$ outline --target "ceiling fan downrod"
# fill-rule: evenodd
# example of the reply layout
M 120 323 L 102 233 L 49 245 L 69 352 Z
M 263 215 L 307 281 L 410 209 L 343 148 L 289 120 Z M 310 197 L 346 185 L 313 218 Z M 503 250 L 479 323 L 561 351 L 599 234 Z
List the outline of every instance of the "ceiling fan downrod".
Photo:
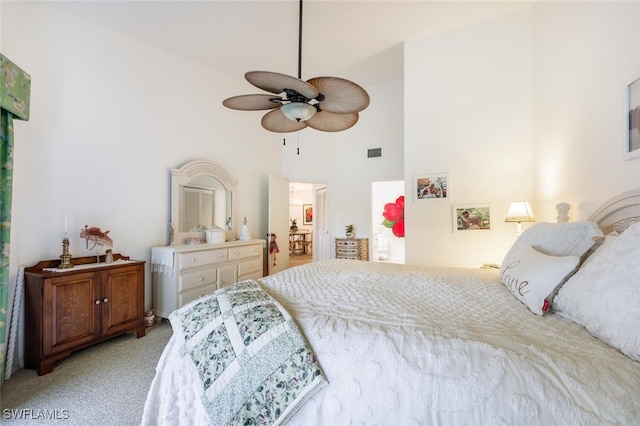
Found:
M 302 80 L 302 40 L 303 18 L 303 0 L 299 0 L 299 18 L 298 51 L 298 71 L 297 75 L 298 79 Z M 288 99 L 294 102 L 307 102 L 311 100 L 299 94 L 300 98 L 293 98 L 290 96 L 289 89 L 285 89 L 286 94 L 287 92 Z M 321 103 L 326 97 L 322 93 L 318 93 L 318 95 L 314 99 Z M 317 111 L 321 110 L 317 104 L 315 106 Z
M 303 8 L 303 0 L 299 0 L 299 32 L 298 55 L 298 73 L 297 75 L 298 79 L 302 79 L 301 75 L 302 63 L 302 30 Z

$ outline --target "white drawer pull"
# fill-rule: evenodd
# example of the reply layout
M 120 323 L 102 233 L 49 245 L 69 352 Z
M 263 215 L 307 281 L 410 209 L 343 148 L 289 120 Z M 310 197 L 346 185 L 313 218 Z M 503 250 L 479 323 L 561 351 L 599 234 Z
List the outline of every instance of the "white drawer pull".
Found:
M 220 257 L 220 259 L 224 257 L 223 254 L 219 254 L 218 257 L 219 259 Z
M 198 277 L 198 281 L 202 282 L 203 280 L 204 282 L 204 278 L 202 277 Z
M 234 253 L 237 257 L 240 253 L 239 251 L 235 251 Z
M 196 262 L 196 259 L 194 258 L 190 258 L 189 262 L 190 261 L 192 263 Z

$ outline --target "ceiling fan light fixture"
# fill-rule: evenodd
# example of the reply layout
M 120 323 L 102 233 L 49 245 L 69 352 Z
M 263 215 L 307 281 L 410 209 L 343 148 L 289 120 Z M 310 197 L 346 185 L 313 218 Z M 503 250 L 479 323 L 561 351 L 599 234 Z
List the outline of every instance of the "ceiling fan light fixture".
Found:
M 311 118 L 316 112 L 316 108 L 313 106 L 305 102 L 291 102 L 281 106 L 280 109 L 287 119 L 294 121 L 305 121 Z

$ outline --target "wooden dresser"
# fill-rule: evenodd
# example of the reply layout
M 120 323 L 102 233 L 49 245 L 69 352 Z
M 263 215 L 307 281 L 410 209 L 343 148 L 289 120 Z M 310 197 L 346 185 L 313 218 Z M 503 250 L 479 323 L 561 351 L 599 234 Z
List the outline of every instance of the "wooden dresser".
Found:
M 357 238 L 353 239 L 343 238 L 335 238 L 335 250 L 337 259 L 345 259 L 362 260 L 369 261 L 368 238 Z
M 167 318 L 172 311 L 197 298 L 230 284 L 247 279 L 255 279 L 263 277 L 263 252 L 265 245 L 265 240 L 235 241 L 217 244 L 182 245 L 174 246 L 156 247 L 152 248 L 152 279 L 154 311 L 156 316 Z
M 42 261 L 32 267 L 25 269 L 26 302 L 25 313 L 25 367 L 36 369 L 39 376 L 51 372 L 55 362 L 68 356 L 74 351 L 125 333 L 137 333 L 137 338 L 145 336 L 144 309 L 144 261 L 132 261 L 127 257 L 115 253 L 113 263 L 95 263 L 96 256 L 72 259 L 74 267 L 69 269 L 55 269 L 61 260 Z

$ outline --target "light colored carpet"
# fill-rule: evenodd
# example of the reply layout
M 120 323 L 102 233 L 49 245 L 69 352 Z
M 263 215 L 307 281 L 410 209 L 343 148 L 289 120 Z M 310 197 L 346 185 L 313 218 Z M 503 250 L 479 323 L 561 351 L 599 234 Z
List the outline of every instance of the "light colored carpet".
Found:
M 166 319 L 146 330 L 146 336 L 139 339 L 134 334 L 121 336 L 74 353 L 69 357 L 55 364 L 53 372 L 39 377 L 34 370 L 19 370 L 1 387 L 0 423 L 23 425 L 57 424 L 72 425 L 139 425 L 148 390 L 155 373 L 155 368 L 162 352 L 172 333 L 170 324 Z

